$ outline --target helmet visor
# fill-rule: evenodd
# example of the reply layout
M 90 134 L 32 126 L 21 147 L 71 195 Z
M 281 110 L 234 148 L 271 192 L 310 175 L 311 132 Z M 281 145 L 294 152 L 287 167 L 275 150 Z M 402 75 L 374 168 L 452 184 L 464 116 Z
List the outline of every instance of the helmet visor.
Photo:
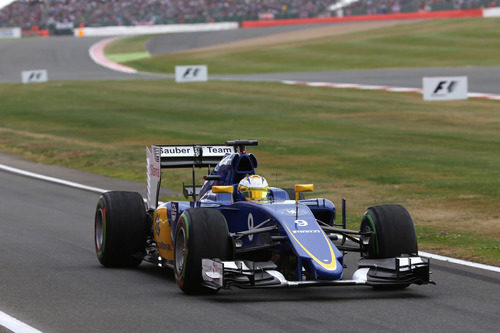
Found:
M 245 196 L 246 200 L 253 201 L 255 201 L 268 200 L 270 191 L 269 192 L 269 187 L 261 187 L 263 188 L 254 187 L 250 188 L 244 187 L 240 189 L 240 192 Z

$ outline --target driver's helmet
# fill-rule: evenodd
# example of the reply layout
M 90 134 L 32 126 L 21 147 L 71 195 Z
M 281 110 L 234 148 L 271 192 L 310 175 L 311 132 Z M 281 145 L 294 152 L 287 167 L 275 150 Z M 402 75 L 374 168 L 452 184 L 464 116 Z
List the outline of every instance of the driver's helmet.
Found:
M 256 201 L 269 200 L 270 195 L 270 191 L 269 186 L 265 178 L 261 176 L 255 175 L 247 176 L 240 181 L 237 187 L 238 194 L 242 200 L 252 201 Z

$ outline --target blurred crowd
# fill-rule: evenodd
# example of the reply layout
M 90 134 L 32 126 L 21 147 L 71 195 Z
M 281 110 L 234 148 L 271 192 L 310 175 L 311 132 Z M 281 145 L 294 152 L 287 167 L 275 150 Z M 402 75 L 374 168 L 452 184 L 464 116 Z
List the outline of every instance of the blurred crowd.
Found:
M 345 15 L 349 15 L 384 14 L 389 13 L 412 12 L 422 11 L 445 10 L 467 9 L 476 8 L 482 8 L 500 6 L 500 0 L 360 0 L 343 9 Z
M 338 0 L 18 0 L 0 10 L 0 26 L 17 26 L 27 30 L 33 27 L 46 28 L 57 23 L 70 23 L 76 27 L 81 25 L 88 26 L 128 25 L 182 23 L 253 20 L 257 19 L 323 17 L 338 14 L 329 12 L 329 6 L 333 4 Z M 343 15 L 351 15 L 402 12 L 422 10 L 433 10 L 488 7 L 500 0 L 360 0 L 343 9 Z
M 249 19 L 258 19 L 262 16 L 270 18 L 301 17 L 315 17 L 328 15 L 328 8 L 334 0 L 89 0 L 19 0 L 0 10 L 0 26 L 19 26 L 26 28 L 33 26 L 44 27 L 57 22 L 73 22 L 76 27 L 82 24 L 86 26 L 155 24 L 230 21 L 237 21 Z

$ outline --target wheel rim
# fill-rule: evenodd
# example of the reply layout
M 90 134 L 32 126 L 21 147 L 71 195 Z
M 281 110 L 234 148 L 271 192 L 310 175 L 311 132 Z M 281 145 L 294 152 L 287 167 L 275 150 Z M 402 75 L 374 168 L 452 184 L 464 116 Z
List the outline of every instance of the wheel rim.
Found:
M 96 215 L 95 224 L 95 243 L 96 249 L 99 253 L 100 252 L 102 248 L 104 240 L 104 213 L 102 209 L 103 208 L 99 209 Z
M 186 245 L 186 236 L 184 228 L 180 227 L 176 235 L 175 246 L 175 268 L 178 275 L 181 275 L 183 269 L 185 257 Z

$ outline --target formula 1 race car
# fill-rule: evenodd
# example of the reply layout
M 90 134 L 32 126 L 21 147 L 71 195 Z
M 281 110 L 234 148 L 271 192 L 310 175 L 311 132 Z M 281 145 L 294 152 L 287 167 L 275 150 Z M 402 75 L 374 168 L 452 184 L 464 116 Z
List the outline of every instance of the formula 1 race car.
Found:
M 325 198 L 304 199 L 303 192 L 313 191 L 313 184 L 301 184 L 292 189 L 271 188 L 265 179 L 254 172 L 258 165 L 255 155 L 246 152 L 246 147 L 259 144 L 254 140 L 237 140 L 218 145 L 153 146 L 147 150 L 147 199 L 134 192 L 113 191 L 104 193 L 98 201 L 95 216 L 95 248 L 99 262 L 106 267 L 137 266 L 143 261 L 173 269 L 178 286 L 186 293 L 203 293 L 233 286 L 243 288 L 301 287 L 316 286 L 363 285 L 392 289 L 431 283 L 429 260 L 418 256 L 416 235 L 412 219 L 406 209 L 399 205 L 382 205 L 368 208 L 362 219 L 359 231 L 346 229 L 345 200 L 343 204 L 341 223 L 336 223 L 336 206 Z M 161 171 L 165 168 L 191 168 L 193 183 L 182 187 L 184 194 L 190 201 L 158 202 L 161 179 Z M 361 253 L 358 268 L 350 279 L 344 279 L 344 255 L 350 251 Z M 196 186 L 196 168 L 206 168 L 207 172 L 203 186 Z

